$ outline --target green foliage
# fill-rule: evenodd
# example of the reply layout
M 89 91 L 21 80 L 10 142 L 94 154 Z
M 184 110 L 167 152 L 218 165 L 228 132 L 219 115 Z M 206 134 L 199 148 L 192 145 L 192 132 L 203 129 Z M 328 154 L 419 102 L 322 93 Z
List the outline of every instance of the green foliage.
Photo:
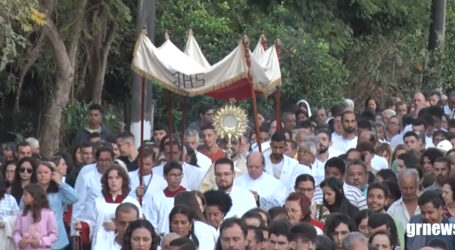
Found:
M 64 108 L 63 117 L 64 121 L 63 126 L 63 140 L 62 144 L 68 148 L 74 135 L 75 135 L 77 131 L 87 126 L 88 122 L 88 113 L 89 107 L 92 103 L 85 103 L 76 101 Z M 121 123 L 117 116 L 110 111 L 104 109 L 102 121 L 104 125 L 114 134 L 123 129 L 120 127 Z

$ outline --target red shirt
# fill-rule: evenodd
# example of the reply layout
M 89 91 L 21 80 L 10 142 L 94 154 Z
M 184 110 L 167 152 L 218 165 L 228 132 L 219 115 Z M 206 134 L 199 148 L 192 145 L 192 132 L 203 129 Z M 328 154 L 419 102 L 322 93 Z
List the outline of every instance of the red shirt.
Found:
M 174 197 L 179 193 L 187 190 L 184 187 L 180 186 L 177 190 L 173 191 L 171 191 L 166 187 L 163 191 L 166 197 Z
M 212 154 L 208 152 L 204 149 L 200 150 L 201 154 L 202 153 L 211 159 L 212 163 L 213 163 L 217 160 L 221 158 L 222 158 L 226 157 L 226 153 L 219 148 L 218 149 L 215 153 L 212 153 Z

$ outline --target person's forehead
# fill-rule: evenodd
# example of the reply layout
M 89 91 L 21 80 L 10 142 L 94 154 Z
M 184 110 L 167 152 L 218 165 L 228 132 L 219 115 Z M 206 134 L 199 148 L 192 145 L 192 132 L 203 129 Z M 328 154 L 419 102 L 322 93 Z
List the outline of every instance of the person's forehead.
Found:
M 224 228 L 222 232 L 220 233 L 224 236 L 232 236 L 234 235 L 243 236 L 243 232 L 240 227 L 239 225 L 235 224 L 229 227 Z
M 301 181 L 296 185 L 301 186 L 313 186 L 313 182 L 312 182 L 309 180 L 305 180 Z
M 231 165 L 226 163 L 222 163 L 220 164 L 216 164 L 215 167 L 215 172 L 223 172 L 230 171 L 231 169 Z

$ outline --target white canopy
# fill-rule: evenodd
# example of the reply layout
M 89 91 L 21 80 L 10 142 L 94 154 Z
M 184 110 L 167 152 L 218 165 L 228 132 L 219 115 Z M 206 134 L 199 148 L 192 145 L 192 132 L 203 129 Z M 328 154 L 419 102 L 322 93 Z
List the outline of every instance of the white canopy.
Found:
M 235 49 L 219 62 L 211 66 L 201 51 L 197 42 L 190 31 L 184 53 L 179 49 L 168 38 L 158 49 L 154 46 L 145 33 L 141 33 L 136 43 L 133 56 L 132 69 L 140 75 L 154 81 L 170 91 L 186 96 L 207 95 L 217 98 L 224 99 L 236 98 L 237 100 L 249 98 L 251 94 L 248 72 L 247 60 L 248 56 L 251 62 L 250 70 L 255 90 L 267 95 L 275 91 L 276 87 L 281 85 L 281 75 L 279 61 L 276 46 L 272 46 L 265 51 L 259 41 L 253 54 L 249 49 L 245 50 L 243 39 L 247 39 L 246 36 L 240 41 Z

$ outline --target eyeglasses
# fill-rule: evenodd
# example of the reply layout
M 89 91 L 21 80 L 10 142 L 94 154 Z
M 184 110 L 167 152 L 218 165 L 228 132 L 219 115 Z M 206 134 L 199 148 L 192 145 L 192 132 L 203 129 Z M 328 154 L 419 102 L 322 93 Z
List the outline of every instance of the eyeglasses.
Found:
M 295 187 L 295 191 L 299 192 L 303 192 L 301 193 L 306 192 L 304 193 L 309 192 L 307 193 L 312 192 L 314 191 L 314 188 L 307 188 L 299 187 Z
M 33 172 L 33 169 L 27 168 L 21 168 L 20 171 L 22 173 L 26 173 L 24 172 L 31 173 Z
M 183 177 L 183 173 L 176 174 L 172 173 L 168 175 L 170 176 L 168 177 L 179 178 Z

